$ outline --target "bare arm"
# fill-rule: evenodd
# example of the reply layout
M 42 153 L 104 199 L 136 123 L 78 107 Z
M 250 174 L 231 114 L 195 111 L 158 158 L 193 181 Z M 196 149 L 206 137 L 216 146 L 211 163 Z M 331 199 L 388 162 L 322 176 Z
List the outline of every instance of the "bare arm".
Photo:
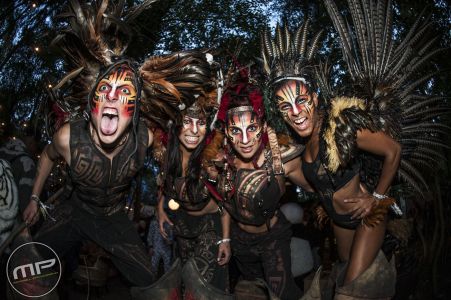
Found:
M 397 171 L 401 156 L 401 146 L 394 140 L 382 132 L 372 132 L 369 130 L 362 130 L 357 132 L 357 144 L 358 148 L 379 156 L 383 157 L 384 161 L 378 183 L 375 189 L 375 192 L 382 195 L 386 194 Z M 374 196 L 368 193 L 361 184 L 360 188 L 361 190 L 360 196 L 344 200 L 344 202 L 349 204 L 349 208 L 348 213 L 352 213 L 352 218 L 363 218 L 369 215 L 370 213 L 378 203 Z
M 154 135 L 152 130 L 148 128 L 148 147 L 151 147 L 153 143 L 154 139 Z
M 218 258 L 217 258 L 219 266 L 220 265 L 224 265 L 228 263 L 229 261 L 231 256 L 231 252 L 230 241 L 228 242 L 223 242 L 219 244 L 218 254 Z M 230 228 L 231 218 L 229 214 L 226 210 L 223 210 L 222 216 L 221 217 L 222 233 L 222 237 L 223 241 L 230 239 Z
M 304 176 L 303 172 L 302 171 L 302 166 L 301 157 L 299 156 L 294 159 L 287 162 L 284 165 L 285 176 L 294 184 L 299 186 L 303 189 L 308 192 L 314 192 L 314 190 L 308 182 Z
M 160 232 L 162 236 L 166 239 L 168 239 L 168 235 L 164 227 L 164 224 L 167 223 L 172 226 L 173 226 L 173 224 L 166 213 L 164 209 L 164 203 L 165 199 L 162 192 L 160 191 L 159 190 L 158 197 L 157 213 L 159 228 Z
M 383 165 L 380 177 L 375 191 L 380 194 L 386 194 L 393 179 L 396 174 L 400 162 L 401 154 L 401 145 L 383 132 L 372 132 L 368 130 L 362 130 L 357 132 L 357 144 L 358 148 L 383 157 L 384 159 Z
M 43 189 L 45 182 L 49 175 L 57 158 L 61 156 L 65 159 L 68 164 L 70 163 L 70 148 L 69 144 L 70 138 L 70 129 L 69 124 L 65 124 L 54 136 L 51 144 L 47 145 L 44 149 L 38 162 L 36 171 L 36 175 L 33 186 L 32 194 L 39 197 Z M 28 205 L 23 214 L 23 220 L 29 224 L 33 224 L 39 219 L 39 214 L 37 214 L 38 208 L 37 202 L 30 200 Z

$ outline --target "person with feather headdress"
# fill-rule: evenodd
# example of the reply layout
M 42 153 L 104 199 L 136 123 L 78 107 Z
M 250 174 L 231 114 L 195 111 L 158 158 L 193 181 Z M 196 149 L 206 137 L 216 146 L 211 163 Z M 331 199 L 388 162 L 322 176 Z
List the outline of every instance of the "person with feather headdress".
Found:
M 329 84 L 327 65 L 313 61 L 317 49 L 321 32 L 315 34 L 308 48 L 307 38 L 309 25 L 307 21 L 292 35 L 286 27 L 277 27 L 274 41 L 267 31 L 262 35 L 262 49 L 263 67 L 267 76 L 267 86 L 271 90 L 268 109 L 279 114 L 288 126 L 291 133 L 306 145 L 302 158 L 302 171 L 305 178 L 302 186 L 305 190 L 319 193 L 323 209 L 318 210 L 320 220 L 330 217 L 337 242 L 338 255 L 343 264 L 337 264 L 335 299 L 387 299 L 395 295 L 396 272 L 391 254 L 384 247 L 388 210 L 399 217 L 403 212 L 389 195 L 390 185 L 397 173 L 421 193 L 427 186 L 417 168 L 428 159 L 419 155 L 425 144 L 431 143 L 439 148 L 444 146 L 439 137 L 444 129 L 432 123 L 430 118 L 417 119 L 410 106 L 424 107 L 437 105 L 429 97 L 414 94 L 414 89 L 429 77 L 416 77 L 414 72 L 437 51 L 431 49 L 433 43 L 419 39 L 431 23 L 418 21 L 405 39 L 396 48 L 392 35 L 392 10 L 390 1 L 349 0 L 349 7 L 353 23 L 353 28 L 344 21 L 333 0 L 325 0 L 325 5 L 339 34 L 341 46 L 353 85 L 342 93 L 352 93 L 352 97 L 336 97 Z M 321 297 L 318 270 L 313 285 L 303 299 L 317 299 Z M 424 126 L 432 130 L 425 135 L 419 128 Z M 318 89 L 321 93 L 321 99 L 317 94 Z M 427 152 L 438 153 L 435 149 Z
M 213 140 L 206 148 L 207 155 L 205 158 L 213 163 L 218 173 L 217 183 L 213 191 L 220 203 L 228 211 L 233 221 L 231 225 L 231 245 L 234 259 L 245 282 L 262 287 L 272 297 L 280 297 L 280 299 L 299 299 L 302 293 L 295 282 L 291 270 L 291 254 L 290 250 L 291 234 L 291 224 L 279 210 L 280 200 L 285 190 L 285 177 L 300 185 L 299 172 L 301 146 L 292 144 L 286 135 L 277 136 L 272 128 L 267 126 L 261 88 L 254 79 L 250 77 L 247 68 L 229 71 L 226 90 L 222 96 L 217 118 L 221 128 L 216 130 Z
M 113 263 L 132 285 L 141 287 L 150 286 L 156 279 L 140 238 L 124 211 L 124 197 L 129 189 L 132 179 L 143 166 L 147 151 L 153 142 L 155 126 L 166 127 L 169 120 L 178 125 L 181 121 L 181 111 L 192 104 L 196 97 L 204 94 L 204 86 L 210 82 L 210 68 L 204 53 L 196 51 L 185 51 L 163 56 L 150 57 L 141 64 L 125 56 L 132 28 L 137 16 L 149 8 L 155 0 L 144 1 L 139 5 L 124 11 L 124 1 L 115 6 L 106 0 L 83 5 L 77 0 L 71 0 L 63 17 L 67 18 L 69 25 L 55 39 L 53 44 L 62 50 L 68 67 L 72 69 L 57 85 L 48 91 L 51 98 L 65 114 L 66 122 L 54 133 L 52 141 L 44 150 L 39 161 L 31 199 L 23 215 L 24 222 L 32 226 L 39 218 L 38 209 L 46 210 L 39 198 L 44 183 L 51 171 L 56 159 L 62 156 L 70 170 L 64 195 L 66 199 L 55 212 L 54 222 L 46 222 L 36 235 L 35 239 L 53 248 L 58 254 L 63 255 L 74 245 L 85 239 L 93 240 L 110 255 Z
M 184 287 L 184 298 L 189 299 L 233 299 L 229 293 L 228 264 L 231 255 L 230 238 L 230 217 L 210 192 L 208 186 L 214 183 L 216 178 L 214 170 L 205 159 L 205 147 L 210 141 L 211 125 L 214 121 L 214 115 L 217 110 L 218 103 L 217 87 L 213 84 L 206 94 L 198 97 L 193 105 L 186 108 L 182 113 L 183 123 L 171 125 L 168 132 L 160 132 L 155 135 L 154 153 L 158 153 L 157 157 L 162 169 L 160 182 L 161 194 L 158 204 L 158 218 L 160 233 L 167 239 L 171 232 L 177 244 L 177 253 L 183 267 L 181 274 Z M 212 55 L 208 54 L 211 65 L 218 65 L 213 60 Z

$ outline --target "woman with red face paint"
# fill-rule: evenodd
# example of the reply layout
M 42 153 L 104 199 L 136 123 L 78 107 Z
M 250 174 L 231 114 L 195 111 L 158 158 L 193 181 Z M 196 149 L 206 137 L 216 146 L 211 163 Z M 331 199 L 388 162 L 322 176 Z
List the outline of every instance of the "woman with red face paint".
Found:
M 224 126 L 224 134 L 216 133 L 213 145 L 221 148 L 218 157 L 223 159 L 216 162 L 219 172 L 219 178 L 217 188 L 223 204 L 234 220 L 231 231 L 233 255 L 245 280 L 253 280 L 260 278 L 266 281 L 272 292 L 282 299 L 297 299 L 301 296 L 301 292 L 295 283 L 291 271 L 291 254 L 290 249 L 291 233 L 290 224 L 278 209 L 279 201 L 285 190 L 285 177 L 291 178 L 297 171 L 299 167 L 299 155 L 302 148 L 286 143 L 282 147 L 271 128 L 267 127 L 264 116 L 263 97 L 258 87 L 249 83 L 246 74 L 240 74 L 244 79 L 235 83 L 226 90 L 222 98 L 217 120 L 222 121 Z
M 313 60 L 318 44 L 320 32 L 313 38 L 311 45 L 307 48 L 308 21 L 292 35 L 288 29 L 277 26 L 275 41 L 271 41 L 270 33 L 265 32 L 262 41 L 263 65 L 272 94 L 271 108 L 279 112 L 291 131 L 305 146 L 302 158 L 302 186 L 305 190 L 319 193 L 322 205 L 331 220 L 337 243 L 338 255 L 343 264 L 337 264 L 336 280 L 335 299 L 385 299 L 395 296 L 396 269 L 388 247 L 384 247 L 388 210 L 397 215 L 403 215 L 393 198 L 388 197 L 390 185 L 400 167 L 399 175 L 421 193 L 424 181 L 417 167 L 430 164 L 429 160 L 423 161 L 418 157 L 428 157 L 427 151 L 415 145 L 431 143 L 440 146 L 440 130 L 423 134 L 423 129 L 437 127 L 428 125 L 434 120 L 413 121 L 418 120 L 410 106 L 414 100 L 416 107 L 427 107 L 431 102 L 426 95 L 415 95 L 415 88 L 428 77 L 417 80 L 413 74 L 415 63 L 428 61 L 405 49 L 426 49 L 432 44 L 417 38 L 428 25 L 417 23 L 399 47 L 393 47 L 391 20 L 391 10 L 386 1 L 380 0 L 370 4 L 365 1 L 361 8 L 360 1 L 350 1 L 353 26 L 344 26 L 345 22 L 333 1 L 325 0 L 326 6 L 341 39 L 341 44 L 350 75 L 353 95 L 361 97 L 336 97 L 328 84 L 327 69 L 321 64 L 315 66 Z M 311 290 L 306 296 L 307 300 L 320 292 Z M 403 146 L 403 153 L 397 140 L 406 142 Z M 320 220 L 326 217 L 324 211 L 320 211 Z M 374 31 L 381 36 L 373 39 Z M 401 55 L 409 59 L 399 61 Z M 321 100 L 316 93 L 319 90 L 322 95 Z M 439 111 L 437 105 L 432 111 Z M 350 89 L 339 91 L 348 93 Z M 419 153 L 415 158 L 411 153 Z M 383 33 L 377 30 L 384 27 Z
M 202 164 L 204 150 L 209 132 L 208 119 L 216 104 L 216 93 L 212 93 L 211 97 L 200 96 L 194 104 L 183 111 L 182 125 L 170 127 L 166 148 L 158 151 L 164 151 L 162 165 L 164 181 L 162 185 L 162 197 L 158 204 L 158 218 L 161 234 L 166 238 L 168 233 L 166 224 L 172 225 L 172 231 L 177 243 L 178 254 L 184 266 L 182 277 L 185 288 L 185 298 L 194 299 L 228 299 L 229 284 L 227 264 L 231 256 L 230 237 L 230 216 L 211 196 L 205 183 L 215 181 L 215 174 L 209 174 L 205 164 Z M 166 205 L 172 213 L 170 218 L 165 211 Z

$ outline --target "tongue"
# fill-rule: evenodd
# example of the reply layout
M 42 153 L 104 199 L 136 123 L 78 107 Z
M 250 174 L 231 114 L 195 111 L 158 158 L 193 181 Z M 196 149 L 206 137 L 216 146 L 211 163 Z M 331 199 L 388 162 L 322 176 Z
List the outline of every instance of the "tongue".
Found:
M 111 135 L 115 133 L 117 129 L 118 125 L 118 117 L 109 118 L 108 116 L 102 116 L 100 127 L 102 134 L 107 135 Z

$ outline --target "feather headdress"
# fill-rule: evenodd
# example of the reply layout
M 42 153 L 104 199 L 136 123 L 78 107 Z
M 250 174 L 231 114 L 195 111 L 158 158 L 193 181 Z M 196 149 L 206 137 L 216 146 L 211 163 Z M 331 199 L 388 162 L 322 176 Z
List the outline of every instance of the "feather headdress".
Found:
M 69 71 L 67 75 L 56 85 L 48 90 L 51 99 L 70 117 L 83 115 L 89 102 L 89 96 L 99 77 L 112 66 L 125 60 L 129 66 L 137 75 L 139 87 L 142 92 L 139 106 L 145 118 L 165 127 L 169 119 L 176 122 L 179 118 L 179 112 L 193 103 L 196 97 L 204 93 L 204 87 L 210 80 L 210 69 L 205 57 L 205 53 L 197 51 L 184 51 L 164 56 L 150 57 L 141 65 L 126 58 L 127 48 L 133 35 L 137 17 L 145 11 L 149 9 L 156 0 L 145 0 L 140 4 L 125 10 L 124 0 L 114 5 L 107 0 L 82 5 L 78 0 L 69 0 L 67 11 L 60 16 L 68 21 L 68 26 L 54 40 L 52 44 L 61 50 Z
M 281 27 L 277 23 L 274 40 L 268 30 L 264 31 L 261 36 L 261 54 L 263 62 L 263 69 L 269 80 L 269 84 L 275 84 L 280 81 L 294 77 L 298 80 L 309 80 L 304 76 L 308 73 L 313 72 L 313 59 L 319 45 L 322 31 L 317 32 L 311 40 L 310 45 L 308 45 L 307 37 L 309 29 L 309 20 L 307 19 L 295 32 L 291 33 L 286 25 Z

